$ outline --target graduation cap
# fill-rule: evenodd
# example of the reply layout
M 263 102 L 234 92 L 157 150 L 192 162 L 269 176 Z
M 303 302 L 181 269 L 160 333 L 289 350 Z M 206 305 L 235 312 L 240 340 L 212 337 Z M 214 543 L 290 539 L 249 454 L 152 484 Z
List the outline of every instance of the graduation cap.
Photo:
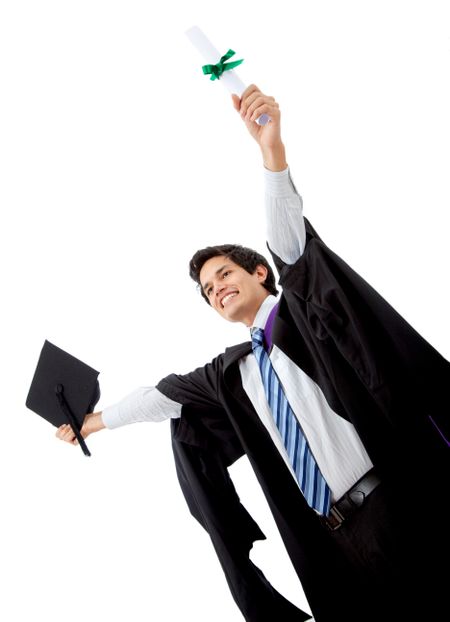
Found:
M 86 414 L 92 412 L 100 397 L 100 390 L 98 379 L 99 372 L 83 362 L 46 340 L 42 349 L 26 401 L 26 406 L 31 410 L 57 427 L 69 423 L 85 455 L 91 455 L 80 432 Z

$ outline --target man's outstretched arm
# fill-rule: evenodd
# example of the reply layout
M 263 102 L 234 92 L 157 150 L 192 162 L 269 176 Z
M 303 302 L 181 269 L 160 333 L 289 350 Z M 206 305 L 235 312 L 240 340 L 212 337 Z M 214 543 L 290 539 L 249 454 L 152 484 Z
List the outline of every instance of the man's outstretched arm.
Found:
M 86 415 L 81 430 L 81 435 L 85 438 L 91 434 L 105 428 L 112 429 L 136 422 L 159 422 L 169 418 L 180 418 L 182 406 L 164 395 L 154 387 L 140 387 L 116 403 L 100 411 Z M 69 424 L 58 427 L 55 437 L 75 445 L 79 443 L 78 442 Z

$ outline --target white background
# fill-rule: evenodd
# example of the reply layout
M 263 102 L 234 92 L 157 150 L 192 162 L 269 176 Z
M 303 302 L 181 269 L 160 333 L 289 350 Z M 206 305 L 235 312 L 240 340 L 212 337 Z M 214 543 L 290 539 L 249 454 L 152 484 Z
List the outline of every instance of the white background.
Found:
M 99 370 L 102 394 L 98 409 L 115 402 L 139 385 L 152 385 L 169 372 L 186 372 L 209 360 L 228 345 L 247 339 L 246 327 L 226 323 L 205 305 L 187 274 L 187 263 L 195 249 L 212 243 L 239 242 L 265 252 L 261 164 L 258 150 L 233 108 L 227 90 L 201 74 L 202 60 L 183 32 L 197 23 L 223 54 L 231 46 L 244 61 L 237 74 L 279 100 L 288 160 L 307 215 L 323 240 L 378 290 L 445 358 L 450 358 L 448 271 L 450 139 L 450 31 L 447 1 L 203 1 L 153 3 L 134 0 L 3 0 L 0 6 L 1 322 L 2 435 L 1 448 L 1 619 L 11 622 L 42 621 L 226 621 L 241 620 L 207 535 L 189 514 L 175 476 L 168 424 L 140 424 L 97 434 L 87 440 L 93 457 L 55 439 L 53 427 L 23 406 L 40 350 L 46 338 Z M 299 606 L 308 607 L 250 468 L 243 458 L 231 470 L 243 502 L 269 538 L 255 545 L 252 557 L 278 589 Z M 178 344 L 169 333 L 181 318 L 189 330 Z

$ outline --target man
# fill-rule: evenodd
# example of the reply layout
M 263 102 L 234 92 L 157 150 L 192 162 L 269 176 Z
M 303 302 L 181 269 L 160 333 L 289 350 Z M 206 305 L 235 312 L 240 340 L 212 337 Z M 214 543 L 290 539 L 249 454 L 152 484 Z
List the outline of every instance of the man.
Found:
M 265 258 L 253 251 L 231 244 L 199 250 L 190 261 L 190 274 L 213 309 L 229 321 L 242 322 L 252 330 L 252 341 L 228 349 L 207 365 L 183 376 L 171 374 L 154 388 L 139 389 L 114 406 L 87 416 L 82 431 L 83 437 L 104 427 L 114 428 L 129 422 L 172 418 L 173 445 L 179 480 L 192 513 L 208 529 L 233 595 L 246 620 L 254 622 L 269 620 L 303 620 L 308 617 L 277 593 L 247 556 L 253 541 L 264 536 L 240 503 L 225 468 L 244 453 L 248 456 L 264 492 L 317 622 L 332 620 L 404 620 L 440 619 L 445 597 L 437 562 L 447 560 L 448 540 L 443 510 L 448 468 L 447 446 L 441 434 L 447 408 L 444 388 L 450 379 L 450 365 L 370 287 L 324 244 L 302 212 L 302 202 L 292 182 L 281 137 L 279 105 L 253 85 L 232 102 L 260 147 L 265 168 L 268 245 L 280 275 L 283 293 L 277 301 L 274 275 Z M 56 436 L 74 444 L 72 431 L 63 425 Z M 262 127 L 255 122 L 261 114 L 269 114 L 271 122 Z

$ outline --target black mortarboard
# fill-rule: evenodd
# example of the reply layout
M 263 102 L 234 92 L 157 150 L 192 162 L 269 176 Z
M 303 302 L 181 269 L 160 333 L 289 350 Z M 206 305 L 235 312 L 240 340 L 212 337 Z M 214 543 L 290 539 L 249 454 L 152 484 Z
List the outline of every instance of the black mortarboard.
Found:
M 100 391 L 98 379 L 99 372 L 73 356 L 46 340 L 42 349 L 26 401 L 27 407 L 57 427 L 69 422 L 85 454 L 90 455 L 80 431 L 86 414 L 92 412 L 100 397 Z

